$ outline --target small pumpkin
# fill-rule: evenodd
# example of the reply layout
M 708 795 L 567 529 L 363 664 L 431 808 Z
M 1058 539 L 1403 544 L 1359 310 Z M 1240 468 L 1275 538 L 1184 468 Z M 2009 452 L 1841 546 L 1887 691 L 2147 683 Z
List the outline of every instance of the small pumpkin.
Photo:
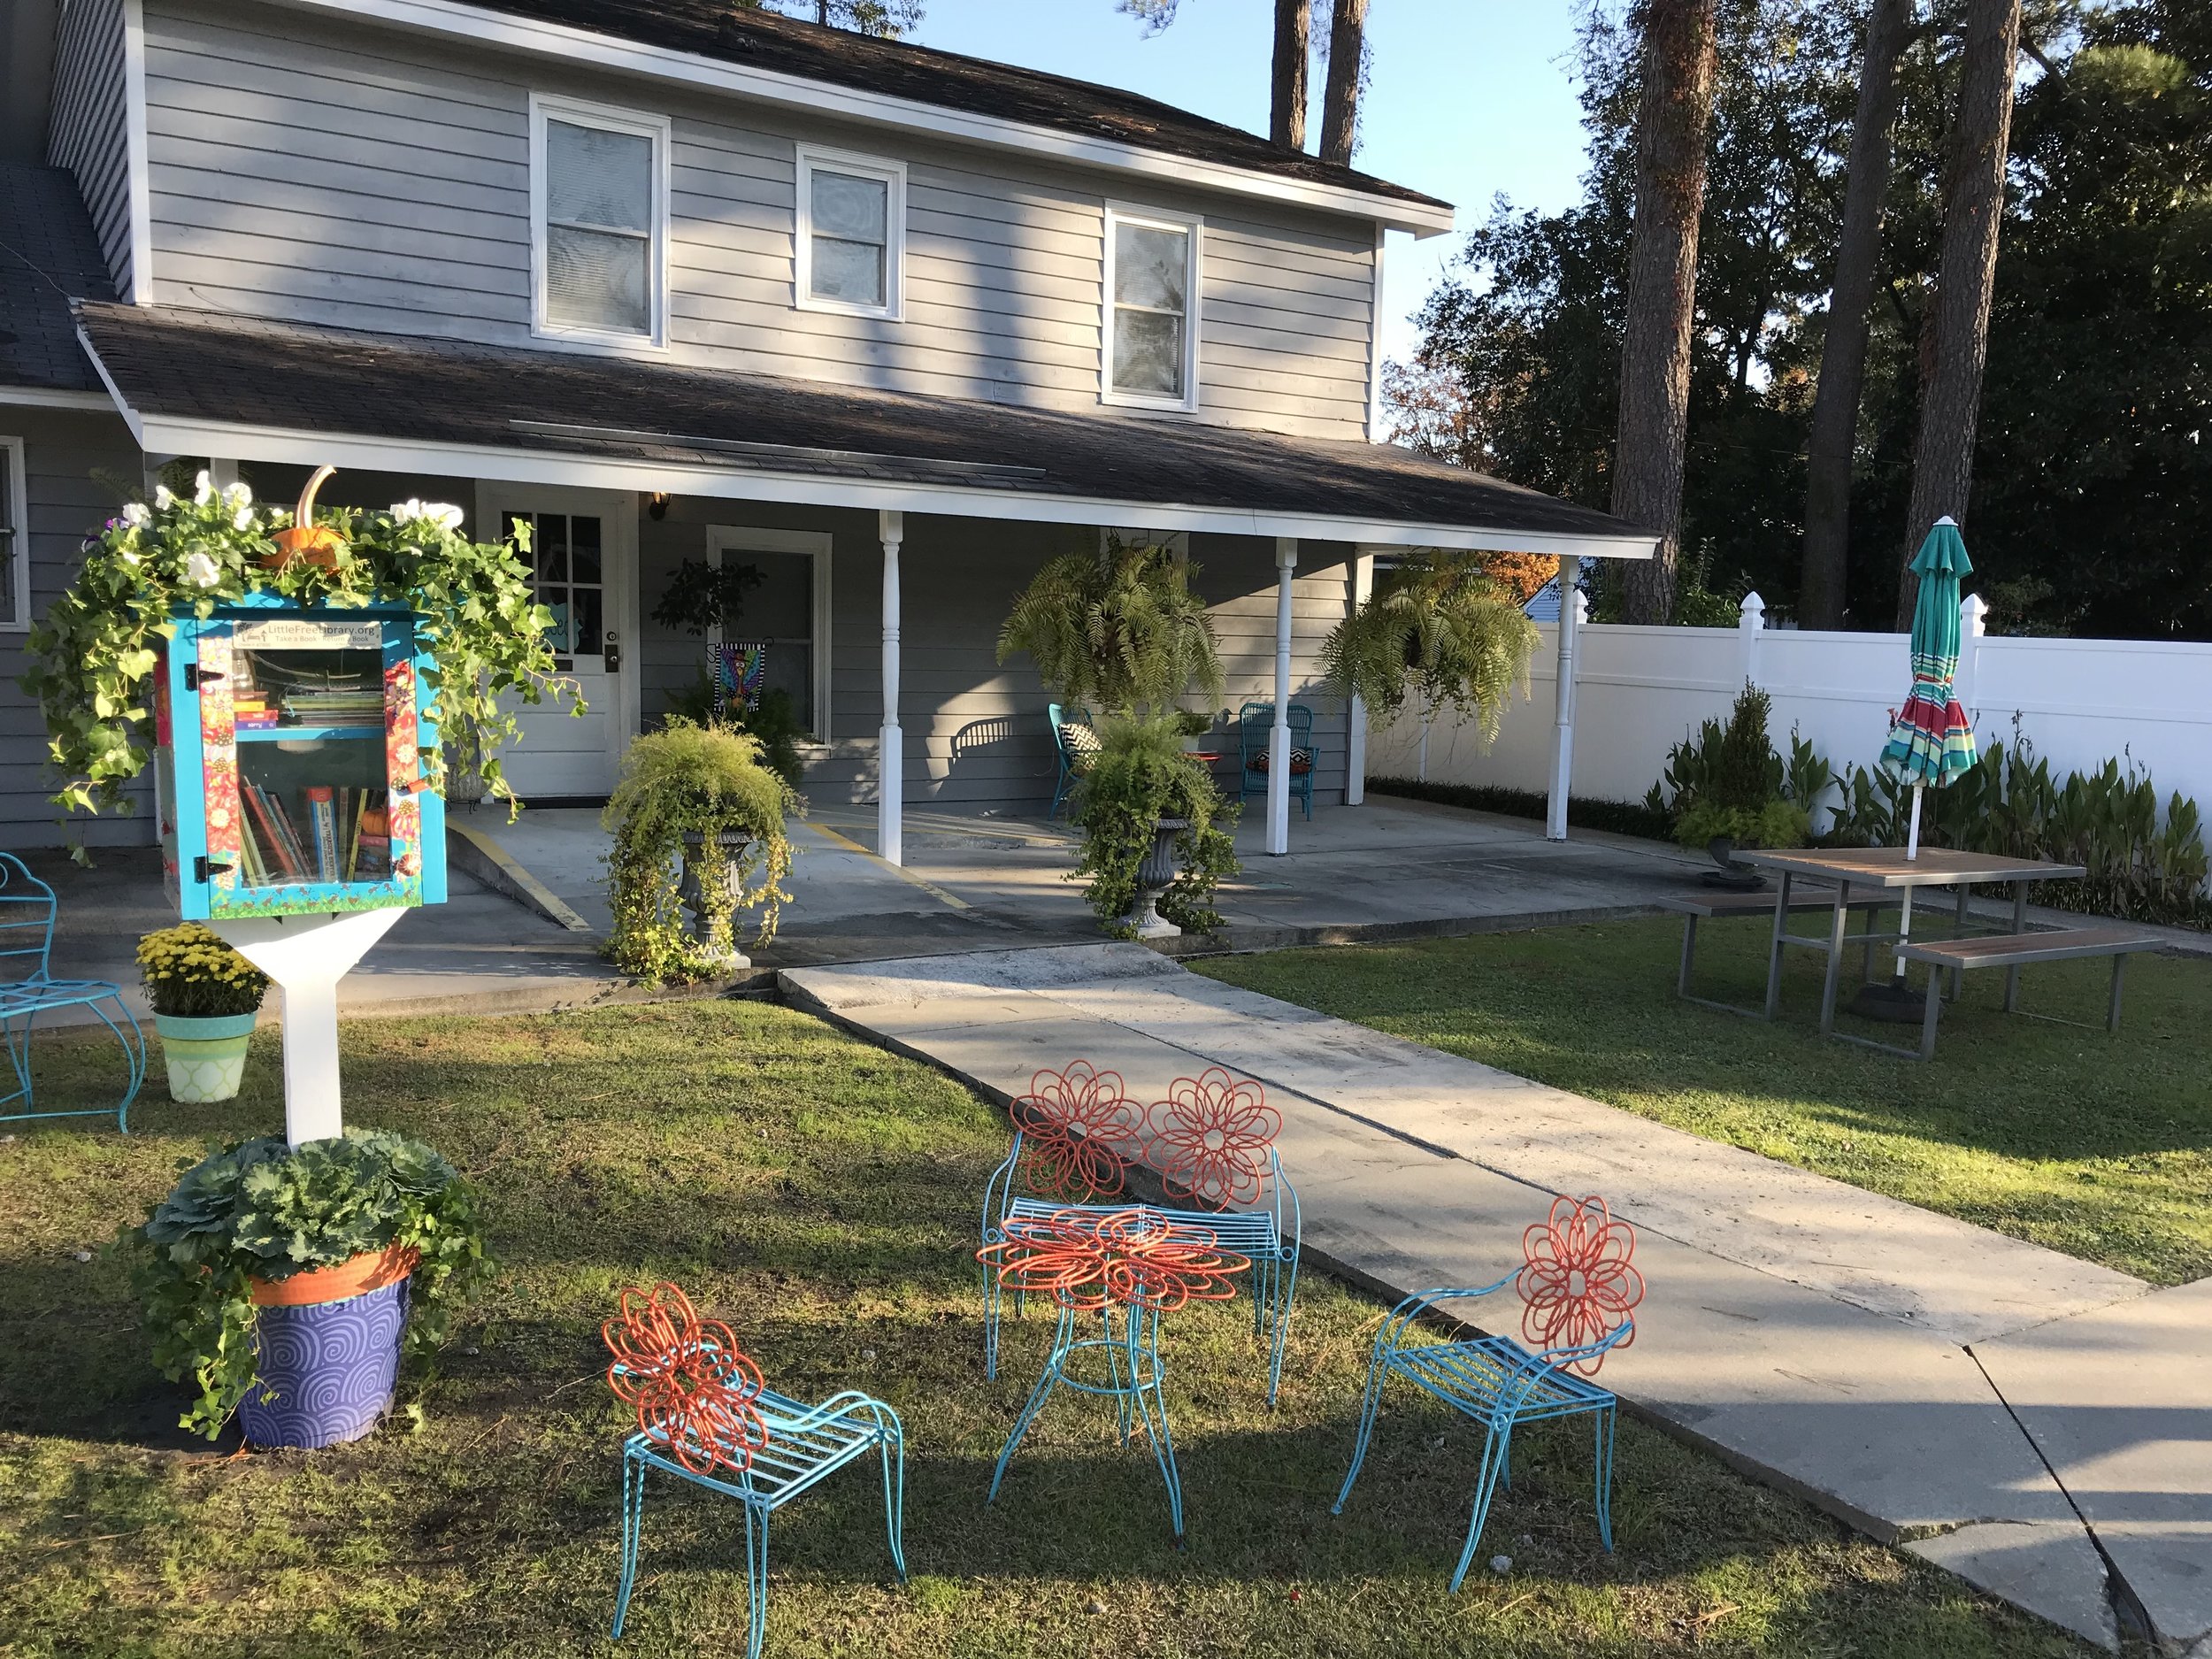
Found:
M 337 469 L 326 464 L 315 471 L 303 488 L 296 507 L 293 526 L 273 536 L 277 552 L 264 558 L 264 568 L 280 571 L 300 560 L 326 570 L 336 569 L 338 554 L 349 545 L 343 536 L 333 526 L 314 524 L 314 499 L 321 486 Z

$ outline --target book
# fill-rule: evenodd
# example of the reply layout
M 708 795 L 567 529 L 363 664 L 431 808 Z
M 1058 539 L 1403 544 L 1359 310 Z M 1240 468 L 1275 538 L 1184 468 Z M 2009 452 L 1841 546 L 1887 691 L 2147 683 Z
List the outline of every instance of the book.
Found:
M 363 817 L 366 810 L 367 799 L 372 791 L 364 788 L 357 791 L 351 818 L 351 824 L 344 879 L 349 882 L 355 879 L 358 858 Z
M 291 862 L 291 856 L 264 790 L 253 783 L 242 781 L 242 794 L 252 819 L 258 828 L 265 855 L 272 859 L 268 872 L 281 879 L 296 879 L 296 872 Z
M 390 849 L 388 811 L 380 803 L 365 811 L 357 841 L 359 874 L 362 879 L 385 879 L 390 874 Z
M 245 886 L 258 887 L 268 885 L 267 872 L 252 828 L 251 817 L 242 798 L 238 826 L 242 874 Z
M 341 870 L 339 856 L 334 788 L 330 786 L 309 786 L 303 790 L 312 864 L 319 880 L 334 883 L 339 878 Z
M 279 791 L 265 787 L 262 793 L 271 810 L 279 831 L 284 841 L 292 879 L 303 881 L 311 879 L 312 859 L 307 843 Z

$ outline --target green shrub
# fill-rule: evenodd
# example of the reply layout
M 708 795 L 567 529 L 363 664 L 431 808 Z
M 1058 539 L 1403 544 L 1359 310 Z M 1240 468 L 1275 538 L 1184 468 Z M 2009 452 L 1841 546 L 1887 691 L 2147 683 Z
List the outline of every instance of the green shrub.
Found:
M 1162 819 L 1188 820 L 1176 840 L 1177 875 L 1156 907 L 1164 918 L 1188 932 L 1206 932 L 1222 925 L 1211 904 L 1220 879 L 1239 870 L 1231 830 L 1240 808 L 1225 803 L 1208 767 L 1183 751 L 1181 723 L 1172 713 L 1147 719 L 1112 718 L 1101 729 L 1101 748 L 1078 782 L 1071 816 L 1087 838 L 1075 876 L 1085 880 L 1085 899 L 1112 932 L 1135 902 L 1138 872 Z

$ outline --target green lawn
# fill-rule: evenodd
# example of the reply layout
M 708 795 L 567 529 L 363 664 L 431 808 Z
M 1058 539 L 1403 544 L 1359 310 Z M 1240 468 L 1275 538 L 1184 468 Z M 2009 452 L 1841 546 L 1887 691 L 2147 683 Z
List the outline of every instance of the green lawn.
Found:
M 2103 1031 L 2109 964 L 2085 961 L 2026 969 L 2022 1007 L 2029 1012 L 2096 1022 L 2093 1030 L 2003 1015 L 2001 973 L 1969 974 L 1962 1002 L 1947 1010 L 1934 1063 L 1922 1065 L 1818 1036 L 1819 956 L 1791 952 L 1780 1020 L 1774 1025 L 1683 1002 L 1673 995 L 1682 926 L 1670 918 L 1372 948 L 1216 958 L 1191 964 L 1217 978 L 1538 1079 L 1671 1125 L 2167 1285 L 2212 1274 L 2212 960 L 2145 956 L 2131 959 L 2122 1032 Z M 1701 930 L 1697 991 L 1719 1000 L 1755 1005 L 1764 995 L 1766 924 L 1737 920 Z M 1916 1045 L 1918 1027 L 1872 1026 L 1845 1017 L 1839 1026 Z
M 485 1187 L 501 1274 L 427 1393 L 426 1425 L 322 1453 L 227 1456 L 183 1448 L 170 1425 L 180 1400 L 145 1363 L 119 1263 L 76 1257 L 161 1192 L 204 1138 L 279 1126 L 274 1047 L 257 1048 L 246 1099 L 204 1109 L 147 1101 L 127 1141 L 100 1126 L 21 1131 L 0 1152 L 0 1651 L 11 1655 L 549 1655 L 609 1651 L 621 1412 L 606 1390 L 597 1329 L 621 1285 L 669 1275 L 734 1325 L 779 1389 L 811 1398 L 855 1384 L 887 1396 L 910 1425 L 909 1587 L 890 1578 L 872 1473 L 856 1469 L 787 1510 L 775 1526 L 768 1651 L 774 1655 L 2085 1655 L 2089 1650 L 1633 1423 L 1622 1424 L 1617 1556 L 1596 1549 L 1584 1435 L 1529 1432 L 1483 1550 L 1515 1563 L 1446 1596 L 1479 1440 L 1456 1420 L 1395 1397 L 1350 1514 L 1331 1518 L 1377 1307 L 1314 1274 L 1302 1282 L 1280 1411 L 1263 1409 L 1262 1356 L 1239 1306 L 1190 1310 L 1170 1320 L 1171 1408 L 1186 1471 L 1191 1546 L 1175 1550 L 1149 1457 L 1112 1442 L 1106 1407 L 1056 1400 L 989 1509 L 981 1502 L 990 1465 L 1044 1346 L 1042 1320 L 1010 1330 L 1001 1381 L 982 1381 L 973 1231 L 979 1189 L 1006 1140 L 996 1113 L 942 1077 L 772 1006 L 701 1002 L 534 1018 L 365 1023 L 346 1028 L 348 1087 L 357 1120 L 431 1138 Z M 627 1655 L 741 1654 L 745 1615 L 738 1510 L 672 1486 L 655 1492 Z M 104 1060 L 67 1040 L 46 1048 L 53 1096 L 82 1095 Z

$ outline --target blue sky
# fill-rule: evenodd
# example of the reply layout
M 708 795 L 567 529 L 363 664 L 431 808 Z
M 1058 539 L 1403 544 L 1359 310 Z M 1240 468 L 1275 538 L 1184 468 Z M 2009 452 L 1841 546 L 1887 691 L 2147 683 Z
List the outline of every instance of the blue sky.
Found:
M 1486 217 L 1491 198 L 1502 191 L 1517 204 L 1555 211 L 1575 201 L 1583 140 L 1571 71 L 1573 39 L 1571 0 L 1371 0 L 1372 72 L 1359 167 L 1455 204 L 1463 229 Z M 1126 88 L 1253 131 L 1266 128 L 1271 0 L 1184 0 L 1174 27 L 1151 38 L 1110 0 L 928 0 L 919 42 Z M 1386 352 L 1404 357 L 1417 337 L 1406 318 L 1417 308 L 1460 242 L 1456 235 L 1420 242 L 1393 234 L 1386 257 Z

